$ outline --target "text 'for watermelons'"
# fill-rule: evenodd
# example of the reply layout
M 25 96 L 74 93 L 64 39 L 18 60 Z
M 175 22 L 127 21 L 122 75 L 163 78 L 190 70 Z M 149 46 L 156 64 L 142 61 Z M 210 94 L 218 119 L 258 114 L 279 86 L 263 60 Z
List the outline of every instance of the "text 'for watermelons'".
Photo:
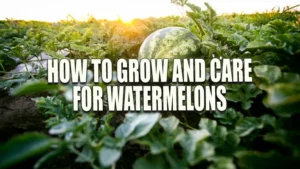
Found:
M 84 111 L 173 111 L 223 111 L 227 108 L 226 95 L 226 87 L 225 83 L 243 83 L 252 82 L 251 71 L 251 59 L 238 59 L 214 58 L 207 64 L 204 59 L 143 59 L 139 60 L 135 59 L 119 59 L 115 67 L 109 59 L 76 59 L 48 60 L 48 84 L 67 83 L 73 84 L 72 98 L 74 111 L 79 111 L 80 109 Z M 95 83 L 87 85 L 91 81 Z

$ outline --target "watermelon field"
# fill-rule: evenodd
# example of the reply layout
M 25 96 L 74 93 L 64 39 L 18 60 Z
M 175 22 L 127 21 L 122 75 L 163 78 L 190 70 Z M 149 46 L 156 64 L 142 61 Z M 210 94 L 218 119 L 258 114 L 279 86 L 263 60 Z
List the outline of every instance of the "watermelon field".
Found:
M 207 2 L 203 8 L 183 0 L 173 0 L 171 1 L 186 10 L 186 16 L 170 16 L 158 18 L 137 19 L 127 22 L 120 20 L 101 20 L 91 17 L 85 21 L 77 21 L 71 16 L 59 22 L 49 22 L 14 20 L 10 19 L 0 21 L 0 169 L 21 168 L 48 169 L 176 169 L 266 169 L 299 168 L 300 162 L 300 14 L 298 6 L 273 9 L 263 13 L 220 15 Z M 106 103 L 104 99 L 104 111 L 73 111 L 72 92 L 73 83 L 47 84 L 47 59 L 111 59 L 115 71 L 117 60 L 122 59 L 135 59 L 146 58 L 150 59 L 167 58 L 171 60 L 177 58 L 202 58 L 208 63 L 214 58 L 233 59 L 237 58 L 252 59 L 252 83 L 212 83 L 209 79 L 200 85 L 206 86 L 215 85 L 224 85 L 227 91 L 226 95 L 227 107 L 225 111 L 176 111 L 148 112 L 108 111 Z M 125 86 L 131 83 L 119 83 L 115 80 L 110 83 L 101 82 L 97 83 L 92 82 L 93 69 L 89 63 L 88 86 L 101 86 L 105 91 L 108 86 Z M 195 86 L 195 83 L 174 83 L 168 81 L 167 85 L 188 86 Z

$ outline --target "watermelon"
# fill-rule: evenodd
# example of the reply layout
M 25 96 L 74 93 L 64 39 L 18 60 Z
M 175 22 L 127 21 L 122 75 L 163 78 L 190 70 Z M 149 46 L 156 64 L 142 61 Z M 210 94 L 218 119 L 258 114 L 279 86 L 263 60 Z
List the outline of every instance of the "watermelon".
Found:
M 197 36 L 191 32 L 187 29 L 180 27 L 168 27 L 156 31 L 151 34 L 145 39 L 140 48 L 138 56 L 139 60 L 144 58 L 153 59 L 158 59 L 167 58 L 172 59 L 177 58 L 175 59 L 192 58 L 201 57 L 201 50 L 200 52 L 201 47 L 201 43 Z

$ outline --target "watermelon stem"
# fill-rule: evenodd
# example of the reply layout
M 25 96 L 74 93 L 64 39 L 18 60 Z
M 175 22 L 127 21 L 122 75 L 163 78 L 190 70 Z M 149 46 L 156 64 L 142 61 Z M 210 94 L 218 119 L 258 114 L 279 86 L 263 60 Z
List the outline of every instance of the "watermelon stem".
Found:
M 203 28 L 199 22 L 192 16 L 188 13 L 187 15 L 193 20 L 199 29 L 202 36 L 205 35 L 204 29 Z

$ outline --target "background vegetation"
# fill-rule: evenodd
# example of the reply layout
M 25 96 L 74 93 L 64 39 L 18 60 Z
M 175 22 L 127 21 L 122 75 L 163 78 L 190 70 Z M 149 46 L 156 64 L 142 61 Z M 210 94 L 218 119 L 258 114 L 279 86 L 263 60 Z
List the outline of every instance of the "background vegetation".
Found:
M 173 16 L 161 18 L 137 19 L 130 22 L 98 20 L 91 18 L 85 22 L 80 22 L 70 19 L 56 23 L 37 22 L 33 21 L 28 22 L 12 20 L 0 21 L 0 68 L 1 78 L 0 83 L 1 97 L 10 94 L 16 96 L 33 93 L 43 93 L 44 97 L 35 97 L 36 108 L 47 118 L 45 122 L 48 132 L 28 132 L 4 141 L 0 147 L 0 168 L 9 168 L 28 161 L 34 161 L 34 168 L 133 168 L 137 169 L 144 168 L 154 169 L 183 168 L 234 169 L 239 168 L 251 169 L 268 168 L 296 168 L 300 161 L 300 113 L 300 81 L 299 77 L 300 69 L 300 14 L 292 8 L 277 9 L 267 13 L 247 15 L 236 14 L 219 17 L 209 4 L 205 4 L 207 8 L 203 9 L 187 2 L 176 0 L 172 2 L 188 8 L 187 17 L 182 18 Z M 228 58 L 253 58 L 253 84 L 225 84 L 228 92 L 226 96 L 229 106 L 225 112 L 188 112 L 146 113 L 108 112 L 104 113 L 94 112 L 73 112 L 69 95 L 72 85 L 48 85 L 45 80 L 46 74 L 40 54 L 46 54 L 54 58 L 109 58 L 115 63 L 118 58 L 137 58 L 139 48 L 144 39 L 154 31 L 169 26 L 179 26 L 187 28 L 198 36 L 202 44 L 202 51 L 207 57 L 207 62 L 214 56 Z M 24 65 L 22 71 L 11 71 L 22 64 Z M 89 85 L 101 85 L 104 89 L 106 84 L 101 83 Z M 107 85 L 118 85 L 115 81 Z

